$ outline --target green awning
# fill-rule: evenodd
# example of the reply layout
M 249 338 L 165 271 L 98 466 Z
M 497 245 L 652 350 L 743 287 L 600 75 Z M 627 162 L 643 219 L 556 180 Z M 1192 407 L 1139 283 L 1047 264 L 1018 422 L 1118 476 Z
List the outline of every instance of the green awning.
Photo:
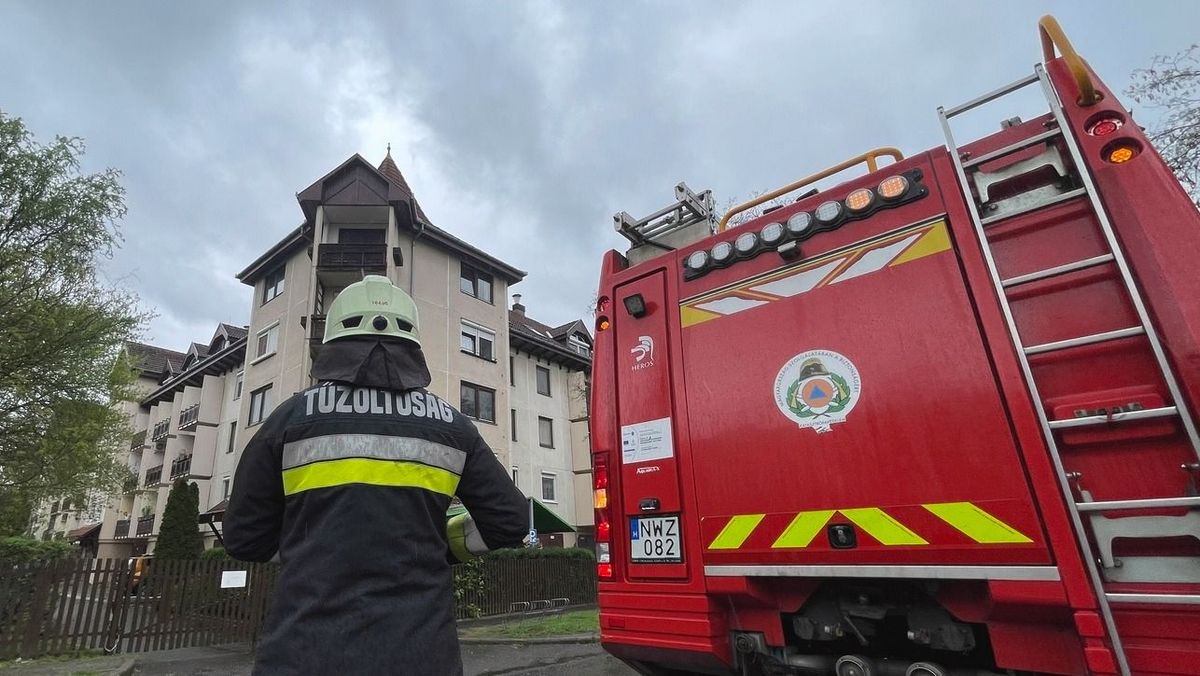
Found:
M 533 525 L 539 533 L 554 533 L 575 532 L 574 528 L 537 499 L 528 498 L 533 507 Z M 447 513 L 448 518 L 467 512 L 466 508 L 460 504 L 452 504 Z

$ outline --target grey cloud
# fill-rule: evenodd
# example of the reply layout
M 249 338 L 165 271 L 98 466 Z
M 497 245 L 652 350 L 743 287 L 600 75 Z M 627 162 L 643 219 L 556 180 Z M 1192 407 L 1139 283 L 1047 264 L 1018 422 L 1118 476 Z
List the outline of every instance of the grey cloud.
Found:
M 299 223 L 294 194 L 356 151 L 378 162 L 386 140 L 396 144 L 396 157 L 432 221 L 531 273 L 519 287 L 534 316 L 554 325 L 582 315 L 594 291 L 601 252 L 622 245 L 609 223 L 617 209 L 642 214 L 666 204 L 676 181 L 716 190 L 718 203 L 773 187 L 876 145 L 897 145 L 910 154 L 941 144 L 933 108 L 969 98 L 1022 74 L 1039 56 L 1034 24 L 1044 7 L 1020 4 L 991 7 L 955 2 L 826 4 L 794 3 L 398 3 L 381 1 L 330 9 L 329 3 L 298 5 L 115 3 L 8 3 L 0 20 L 0 62 L 17 65 L 0 70 L 0 107 L 25 118 L 42 138 L 61 132 L 87 137 L 90 165 L 122 168 L 130 194 L 125 246 L 109 266 L 113 278 L 125 279 L 160 312 L 151 337 L 177 349 L 205 335 L 217 321 L 245 321 L 251 294 L 231 276 Z M 1050 6 L 1100 74 L 1118 88 L 1155 53 L 1176 51 L 1193 41 L 1200 5 L 1101 2 Z M 1003 110 L 967 125 L 964 134 L 992 129 Z

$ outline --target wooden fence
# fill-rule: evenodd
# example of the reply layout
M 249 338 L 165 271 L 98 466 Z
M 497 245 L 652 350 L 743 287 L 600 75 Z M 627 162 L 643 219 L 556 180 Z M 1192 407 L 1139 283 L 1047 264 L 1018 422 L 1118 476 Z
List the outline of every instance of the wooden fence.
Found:
M 457 586 L 466 590 L 458 595 L 457 614 L 459 618 L 505 614 L 512 611 L 537 610 L 564 605 L 588 604 L 597 602 L 597 592 L 594 561 L 589 558 L 562 558 L 506 559 L 490 559 L 466 566 L 455 566 L 455 578 L 466 576 L 482 576 L 481 584 L 475 585 L 458 580 Z
M 143 577 L 135 579 L 125 559 L 87 559 L 25 565 L 0 571 L 0 660 L 72 653 L 82 651 L 137 652 L 256 641 L 271 601 L 279 566 L 231 561 L 152 561 Z M 461 585 L 463 576 L 472 576 L 477 584 L 457 598 L 457 613 L 460 618 L 596 602 L 594 564 L 590 559 L 546 558 L 542 559 L 494 559 L 454 568 L 454 574 Z M 236 579 L 244 571 L 245 585 Z
M 269 564 L 250 564 L 232 561 L 154 561 L 139 580 L 134 578 L 125 559 L 96 559 L 25 565 L 0 572 L 0 659 L 27 658 L 84 651 L 133 652 L 255 641 L 271 598 L 277 567 Z M 246 586 L 222 586 L 228 571 L 246 574 Z

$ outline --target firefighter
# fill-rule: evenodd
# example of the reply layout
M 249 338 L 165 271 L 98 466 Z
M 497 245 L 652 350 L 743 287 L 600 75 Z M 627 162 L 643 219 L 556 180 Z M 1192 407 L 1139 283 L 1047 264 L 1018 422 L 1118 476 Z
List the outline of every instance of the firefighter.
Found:
M 323 345 L 311 368 L 318 385 L 286 399 L 267 419 L 248 444 L 239 463 L 224 523 L 224 542 L 231 556 L 248 561 L 268 561 L 278 553 L 282 565 L 270 615 L 257 650 L 255 674 L 462 674 L 453 605 L 451 563 L 497 548 L 520 546 L 527 531 L 526 501 L 472 423 L 456 409 L 425 389 L 432 380 L 420 347 L 417 309 L 411 297 L 382 276 L 368 276 L 339 293 L 329 309 Z M 455 495 L 470 513 L 447 522 L 446 513 Z

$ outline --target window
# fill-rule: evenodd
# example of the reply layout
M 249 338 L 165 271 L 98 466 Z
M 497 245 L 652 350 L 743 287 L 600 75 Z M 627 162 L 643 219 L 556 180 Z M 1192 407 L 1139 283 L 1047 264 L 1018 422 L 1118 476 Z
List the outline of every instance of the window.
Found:
M 286 264 L 267 274 L 264 279 L 263 298 L 263 305 L 281 294 L 284 289 Z
M 585 357 L 590 357 L 591 350 L 587 343 L 582 338 L 579 334 L 572 334 L 568 340 L 568 345 L 571 350 Z
M 463 320 L 461 324 L 460 350 L 464 352 L 491 361 L 495 361 L 494 351 L 495 337 L 494 332 L 481 326 Z
M 515 443 L 518 439 L 517 426 L 517 413 L 516 409 L 510 409 L 511 417 L 511 438 Z
M 237 422 L 234 421 L 229 424 L 229 432 L 226 453 L 232 453 L 235 448 L 236 434 Z
M 234 392 L 233 399 L 236 400 L 240 399 L 244 382 L 244 372 L 239 372 L 237 375 L 234 388 Z
M 539 416 L 538 420 L 539 428 L 539 445 L 546 448 L 554 448 L 553 435 L 553 421 L 549 418 Z
M 382 228 L 340 228 L 337 235 L 339 244 L 386 244 L 386 230 Z
M 511 355 L 509 360 L 510 378 L 510 386 L 515 386 L 515 363 L 514 359 Z
M 230 492 L 231 479 L 228 475 L 222 479 L 222 500 L 228 499 Z
M 257 334 L 257 345 L 255 359 L 268 356 L 276 352 L 278 346 L 279 324 L 277 323 L 269 328 L 262 331 Z
M 552 473 L 541 472 L 541 484 L 542 500 L 546 502 L 556 502 L 555 491 L 556 475 Z
M 262 422 L 273 408 L 273 403 L 272 386 L 268 385 L 251 393 L 250 412 L 249 414 L 248 425 L 254 425 Z
M 550 372 L 548 368 L 540 366 L 537 366 L 537 392 L 542 395 L 549 396 L 551 395 L 550 379 Z
M 493 303 L 493 279 L 491 275 L 477 270 L 465 263 L 461 264 L 460 282 L 460 291 L 488 303 Z
M 519 475 L 518 471 L 518 467 L 514 466 L 511 468 L 512 480 L 515 486 L 518 484 Z
M 467 416 L 484 422 L 495 423 L 495 390 L 476 385 L 463 381 L 460 388 L 460 411 Z

